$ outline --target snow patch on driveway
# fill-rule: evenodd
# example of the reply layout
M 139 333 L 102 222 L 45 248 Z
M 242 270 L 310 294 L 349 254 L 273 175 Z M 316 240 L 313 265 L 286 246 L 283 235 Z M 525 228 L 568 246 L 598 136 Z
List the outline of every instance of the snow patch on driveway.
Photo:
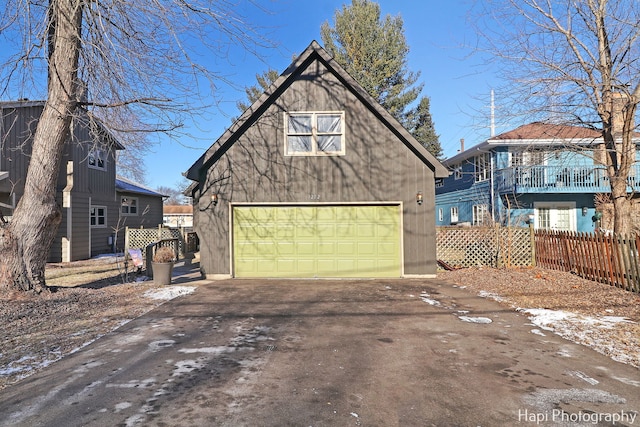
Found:
M 159 300 L 170 300 L 179 296 L 186 295 L 194 292 L 197 287 L 189 286 L 168 286 L 160 288 L 151 290 L 145 292 L 144 296 L 148 298 Z

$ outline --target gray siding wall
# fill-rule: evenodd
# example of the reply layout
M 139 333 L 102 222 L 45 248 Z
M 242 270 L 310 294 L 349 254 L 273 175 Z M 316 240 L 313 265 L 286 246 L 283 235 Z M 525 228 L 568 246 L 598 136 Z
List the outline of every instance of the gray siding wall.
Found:
M 117 239 L 117 247 L 119 251 L 124 250 L 125 231 L 125 227 L 134 228 L 153 228 L 163 223 L 163 204 L 162 197 L 143 195 L 135 193 L 131 193 L 117 192 L 117 199 L 119 204 L 122 196 L 128 197 L 137 198 L 138 202 L 138 215 L 134 216 L 126 216 L 120 215 L 119 229 Z
M 87 160 L 90 148 L 99 144 L 108 144 L 103 138 L 97 140 L 84 123 L 75 120 L 72 126 L 72 136 L 65 146 L 57 182 L 57 201 L 62 208 L 63 218 L 49 256 L 49 262 L 58 262 L 62 260 L 63 238 L 71 238 L 71 260 L 85 259 L 92 255 L 109 251 L 108 237 L 117 226 L 119 210 L 115 198 L 115 178 L 116 174 L 115 153 L 105 148 L 108 153 L 107 166 L 105 170 L 90 169 Z M 11 191 L 16 195 L 16 204 L 24 193 L 24 182 L 31 157 L 31 143 L 43 106 L 26 103 L 18 108 L 12 107 L 1 108 L 0 171 L 9 171 L 9 178 L 0 182 L 0 201 L 8 202 Z M 104 229 L 94 229 L 89 232 L 89 199 L 95 205 L 108 206 L 108 226 Z M 72 207 L 63 207 L 63 194 L 65 190 L 71 194 Z M 72 174 L 67 173 L 72 169 Z
M 205 274 L 230 274 L 230 202 L 289 202 L 306 203 L 403 202 L 404 246 L 404 274 L 434 274 L 436 270 L 435 255 L 434 173 L 423 163 L 351 92 L 316 60 L 302 74 L 258 120 L 201 179 L 201 193 L 194 207 L 194 216 L 201 246 L 201 266 Z M 345 138 L 346 156 L 284 157 L 284 111 L 345 111 Z M 209 201 L 212 193 L 219 194 L 219 203 L 214 208 Z M 417 191 L 423 192 L 425 202 L 419 207 L 416 202 Z

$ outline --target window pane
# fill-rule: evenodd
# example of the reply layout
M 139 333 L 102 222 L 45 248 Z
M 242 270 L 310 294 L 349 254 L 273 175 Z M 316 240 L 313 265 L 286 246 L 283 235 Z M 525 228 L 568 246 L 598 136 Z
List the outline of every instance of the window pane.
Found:
M 290 115 L 288 122 L 288 133 L 312 133 L 311 119 L 311 115 Z
M 310 136 L 288 136 L 288 152 L 311 152 L 312 137 Z
M 323 136 L 318 136 L 318 140 L 319 150 L 325 152 L 337 152 L 341 151 L 341 136 L 325 135 Z
M 341 133 L 341 115 L 318 115 L 317 120 L 317 124 L 318 132 L 323 133 Z

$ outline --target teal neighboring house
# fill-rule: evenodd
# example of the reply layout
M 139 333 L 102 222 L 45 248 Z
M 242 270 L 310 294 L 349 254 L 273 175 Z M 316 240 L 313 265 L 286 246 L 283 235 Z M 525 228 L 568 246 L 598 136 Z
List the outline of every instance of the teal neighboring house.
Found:
M 485 225 L 495 223 L 516 226 L 526 226 L 532 223 L 536 229 L 543 229 L 591 232 L 598 226 L 594 196 L 598 193 L 611 193 L 604 163 L 604 149 L 600 132 L 589 128 L 536 122 L 521 126 L 515 129 L 493 137 L 442 162 L 451 172 L 449 177 L 436 180 L 436 225 Z M 630 192 L 640 184 L 640 167 L 638 151 L 639 137 L 636 142 L 636 162 L 633 166 L 628 183 Z

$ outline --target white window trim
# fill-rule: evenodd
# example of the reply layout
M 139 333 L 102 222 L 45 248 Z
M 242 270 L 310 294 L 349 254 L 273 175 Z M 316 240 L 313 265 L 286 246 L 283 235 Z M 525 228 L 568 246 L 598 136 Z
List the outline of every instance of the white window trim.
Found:
M 139 205 L 138 202 L 138 198 L 134 197 L 131 197 L 121 196 L 120 210 L 120 214 L 123 216 L 138 216 L 138 209 Z M 129 204 L 125 205 L 125 200 L 135 201 L 135 213 L 130 213 L 131 207 Z M 126 214 L 125 211 L 124 213 L 122 208 L 126 206 L 128 208 Z
M 452 206 L 450 209 L 450 222 L 453 223 L 458 223 L 459 221 L 459 211 L 458 206 Z
M 556 218 L 554 215 L 558 209 L 569 209 L 569 231 L 577 231 L 577 222 L 576 203 L 568 201 L 564 202 L 534 202 L 534 219 L 535 229 L 540 229 L 540 209 L 550 209 L 550 230 L 559 230 L 554 223 Z
M 89 219 L 90 219 L 89 223 L 91 228 L 105 228 L 108 226 L 107 223 L 107 208 L 106 206 L 98 205 L 90 205 L 89 212 Z M 98 208 L 99 209 L 103 209 L 104 213 L 103 218 L 104 216 L 104 224 L 98 224 L 98 220 L 100 217 L 97 213 Z M 96 209 L 96 224 L 91 224 L 91 220 L 93 216 L 91 211 L 92 209 Z
M 491 170 L 490 172 L 491 166 L 491 158 L 490 153 L 483 153 L 474 157 L 474 168 L 475 182 L 483 182 L 488 180 L 490 176 Z M 482 159 L 483 165 L 482 169 L 479 168 L 481 159 Z
M 472 206 L 472 225 L 477 226 L 487 225 L 490 220 L 489 212 L 489 208 L 487 204 L 478 204 Z
M 89 152 L 87 159 L 87 163 L 89 168 L 98 170 L 107 171 L 107 156 L 105 150 L 101 149 L 92 148 Z M 91 157 L 102 160 L 103 167 L 99 166 L 98 162 L 92 165 L 90 162 Z
M 454 167 L 454 180 L 458 180 L 463 178 L 462 165 L 459 164 Z
M 344 111 L 293 111 L 284 113 L 284 150 L 285 156 L 338 156 L 346 154 L 345 143 L 345 135 L 346 131 L 345 127 L 345 115 Z M 311 151 L 307 152 L 289 152 L 288 145 L 288 138 L 289 134 L 288 129 L 288 119 L 290 115 L 312 115 L 312 144 Z M 340 115 L 341 119 L 341 125 L 340 142 L 341 150 L 329 152 L 318 150 L 318 146 L 317 139 L 318 135 L 317 128 L 317 117 L 320 115 Z

